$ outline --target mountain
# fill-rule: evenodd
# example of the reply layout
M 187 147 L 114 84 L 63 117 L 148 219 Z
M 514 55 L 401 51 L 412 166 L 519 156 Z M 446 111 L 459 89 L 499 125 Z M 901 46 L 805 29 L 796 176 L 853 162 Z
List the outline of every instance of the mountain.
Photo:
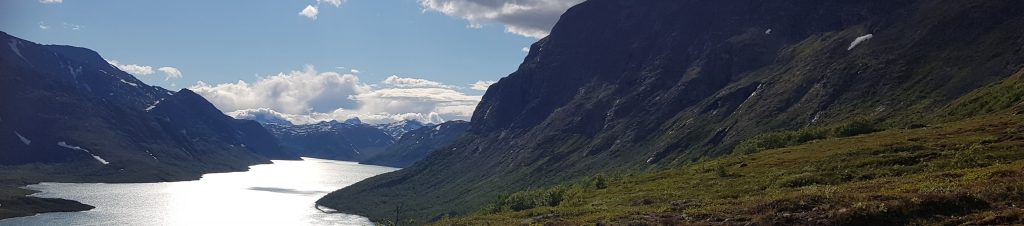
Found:
M 18 173 L 2 173 L 0 184 L 11 182 L 18 184 L 42 180 L 61 182 L 140 182 L 197 179 L 204 173 L 245 170 L 249 165 L 269 163 L 271 159 L 299 159 L 294 153 L 285 151 L 267 131 L 253 121 L 233 119 L 223 114 L 203 98 L 188 90 L 174 92 L 146 84 L 111 65 L 94 51 L 78 47 L 37 44 L 0 32 L 0 38 L 5 44 L 0 51 L 0 107 L 0 147 L 0 171 Z
M 379 220 L 392 219 L 396 214 L 420 224 L 452 215 L 474 213 L 503 193 L 545 187 L 600 173 L 632 173 L 676 167 L 731 153 L 740 142 L 769 132 L 838 125 L 863 119 L 871 124 L 899 127 L 926 124 L 946 107 L 982 87 L 1002 81 L 1021 70 L 1024 63 L 1020 46 L 1024 46 L 1024 6 L 1013 0 L 928 0 L 642 1 L 589 0 L 566 11 L 547 37 L 534 44 L 518 70 L 491 86 L 476 109 L 466 135 L 449 145 L 408 168 L 371 178 L 332 193 L 319 200 L 317 204 Z
M 274 123 L 264 123 L 265 127 L 278 138 L 286 148 L 297 153 L 302 156 L 317 158 L 351 161 L 361 161 L 376 155 L 382 152 L 394 143 L 394 138 L 376 127 L 350 119 L 345 122 L 331 121 L 305 125 L 285 125 Z
M 415 120 L 403 120 L 385 124 L 379 124 L 375 126 L 384 131 L 395 139 L 398 139 L 402 137 L 402 135 L 410 131 L 418 129 L 427 125 Z
M 371 158 L 360 163 L 366 164 L 396 167 L 407 167 L 424 158 L 432 152 L 438 149 L 445 147 L 463 135 L 468 127 L 469 123 L 465 121 L 451 121 L 440 124 L 425 126 L 408 132 L 401 136 L 401 138 L 382 152 Z

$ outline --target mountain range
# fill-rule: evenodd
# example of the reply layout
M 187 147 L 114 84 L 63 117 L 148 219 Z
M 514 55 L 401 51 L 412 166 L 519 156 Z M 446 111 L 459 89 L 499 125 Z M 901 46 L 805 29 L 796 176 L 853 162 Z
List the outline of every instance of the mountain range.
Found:
M 403 167 L 421 159 L 434 149 L 449 143 L 463 133 L 467 125 L 466 121 L 453 121 L 440 124 L 425 124 L 415 120 L 405 120 L 388 123 L 372 125 L 355 118 L 349 119 L 344 122 L 332 121 L 326 121 L 310 124 L 296 125 L 284 119 L 252 111 L 234 115 L 238 118 L 255 120 L 263 124 L 289 150 L 293 151 L 302 156 L 345 161 L 354 161 L 369 164 Z
M 780 148 L 810 140 L 857 135 L 883 129 L 912 128 L 995 112 L 1018 104 L 1021 98 L 1008 95 L 1016 83 L 1015 77 L 1023 68 L 1024 5 L 1008 0 L 916 0 L 656 1 L 589 0 L 567 10 L 547 36 L 534 44 L 518 69 L 489 88 L 474 113 L 465 135 L 406 169 L 374 177 L 331 193 L 318 201 L 319 205 L 384 221 L 402 219 L 399 223 L 422 224 L 477 213 L 488 213 L 485 207 L 517 203 L 547 203 L 534 194 L 566 194 L 552 187 L 601 175 L 631 175 L 694 165 L 711 158 L 729 155 L 739 148 L 754 150 Z M 558 225 L 558 219 L 596 215 L 581 222 L 621 219 L 657 224 L 686 222 L 686 216 L 662 220 L 657 211 L 641 216 L 625 214 L 645 204 L 641 196 L 620 204 L 621 212 L 604 212 L 581 207 L 559 214 L 512 205 L 515 222 L 545 222 Z M 590 204 L 596 205 L 630 197 L 626 187 L 621 196 L 607 196 Z M 663 205 L 681 211 L 689 205 L 685 199 L 676 203 L 662 200 Z M 718 176 L 728 181 L 733 165 L 721 166 Z M 553 193 L 516 193 L 549 187 Z M 793 224 L 815 224 L 805 219 L 796 219 Z M 502 224 L 484 220 L 476 224 Z
M 8 203 L 34 204 L 58 204 L 58 209 L 71 207 L 62 201 L 7 195 L 18 189 L 5 186 L 17 186 L 44 181 L 53 182 L 153 182 L 197 179 L 204 173 L 247 170 L 249 165 L 270 163 L 272 159 L 299 160 L 298 155 L 283 148 L 274 136 L 255 121 L 235 119 L 227 116 L 199 95 L 186 89 L 174 92 L 146 84 L 111 65 L 96 52 L 80 47 L 37 44 L 0 32 L 0 38 L 5 44 L 0 52 L 0 108 L 0 169 L 0 182 L 5 209 L 20 209 Z M 4 217 L 28 215 L 33 213 L 0 211 Z
M 416 162 L 425 158 L 431 153 L 450 144 L 462 136 L 468 127 L 469 123 L 465 121 L 456 120 L 434 125 L 428 125 L 405 133 L 392 145 L 383 151 L 368 159 L 360 162 L 366 164 L 388 166 L 401 168 L 410 166 Z

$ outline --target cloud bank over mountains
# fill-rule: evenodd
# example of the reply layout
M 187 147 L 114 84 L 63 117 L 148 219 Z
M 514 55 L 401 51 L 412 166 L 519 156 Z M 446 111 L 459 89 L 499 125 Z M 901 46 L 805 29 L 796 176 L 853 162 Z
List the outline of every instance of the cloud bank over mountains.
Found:
M 334 120 L 341 121 L 356 117 L 367 123 L 385 123 L 404 120 L 438 123 L 448 120 L 468 120 L 482 96 L 465 94 L 463 88 L 425 79 L 391 76 L 376 84 L 363 83 L 356 74 L 333 72 L 319 72 L 312 66 L 307 66 L 302 70 L 293 71 L 262 78 L 252 83 L 241 81 L 235 83 L 213 84 L 200 82 L 189 88 L 207 99 L 221 110 L 236 118 L 273 118 L 286 120 L 295 124 L 306 124 Z
M 570 7 L 582 2 L 584 0 L 418 0 L 426 11 L 435 11 L 446 15 L 465 19 L 470 23 L 470 27 L 481 27 L 485 24 L 496 23 L 504 25 L 506 32 L 534 38 L 542 38 L 546 36 L 562 14 Z

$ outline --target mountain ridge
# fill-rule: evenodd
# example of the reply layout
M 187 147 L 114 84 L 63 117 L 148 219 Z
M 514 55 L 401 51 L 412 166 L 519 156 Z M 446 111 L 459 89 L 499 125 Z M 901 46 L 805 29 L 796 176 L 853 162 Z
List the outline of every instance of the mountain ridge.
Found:
M 0 53 L 0 77 L 4 93 L 1 102 L 6 108 L 0 109 L 0 132 L 5 138 L 1 140 L 5 156 L 18 156 L 14 158 L 4 158 L 2 164 L 15 168 L 23 164 L 37 163 L 62 165 L 95 162 L 94 156 L 99 156 L 110 163 L 78 170 L 72 174 L 85 174 L 78 178 L 59 176 L 50 177 L 38 175 L 8 175 L 8 177 L 41 178 L 56 181 L 158 181 L 194 178 L 208 171 L 243 170 L 250 164 L 269 163 L 269 159 L 299 159 L 294 154 L 281 150 L 279 144 L 260 126 L 251 121 L 233 119 L 225 115 L 202 97 L 186 89 L 176 92 L 148 85 L 111 65 L 96 52 L 85 48 L 57 45 L 40 45 L 0 32 L 0 38 L 9 44 Z M 207 154 L 219 156 L 204 160 L 210 162 L 225 161 L 221 164 L 205 166 L 198 162 L 189 169 L 168 166 L 193 161 Z M 107 171 L 117 171 L 120 167 L 139 171 L 129 176 L 114 176 Z M 188 133 L 204 133 L 219 130 L 201 138 L 188 137 Z M 69 152 L 68 148 L 87 151 Z
M 590 0 L 567 10 L 549 35 L 534 44 L 518 70 L 489 88 L 474 113 L 467 135 L 408 168 L 369 179 L 334 192 L 319 200 L 318 204 L 380 220 L 395 215 L 391 210 L 401 207 L 405 219 L 413 219 L 420 224 L 446 216 L 471 213 L 501 193 L 547 186 L 598 172 L 641 171 L 684 165 L 706 158 L 728 154 L 743 140 L 768 132 L 831 125 L 862 118 L 896 126 L 913 124 L 972 91 L 1005 78 L 1022 68 L 1021 50 L 1002 46 L 1023 46 L 1019 30 L 1024 27 L 1020 6 L 1010 1 L 810 1 L 796 0 L 777 2 L 723 1 L 660 1 L 632 2 Z M 459 203 L 455 205 L 435 206 L 428 203 Z

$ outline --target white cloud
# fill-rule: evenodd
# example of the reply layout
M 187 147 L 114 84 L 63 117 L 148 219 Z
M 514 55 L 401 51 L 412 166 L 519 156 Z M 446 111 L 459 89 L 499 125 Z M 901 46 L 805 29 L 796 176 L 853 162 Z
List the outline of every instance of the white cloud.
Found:
M 165 80 L 166 81 L 168 81 L 172 79 L 180 79 L 183 77 L 181 72 L 179 69 L 172 67 L 161 67 L 157 69 L 166 75 Z
M 59 4 L 63 2 L 62 0 L 39 0 L 40 3 L 47 4 Z
M 380 89 L 354 96 L 360 103 L 359 113 L 374 114 L 399 115 L 412 113 L 424 116 L 431 114 L 436 114 L 443 118 L 452 119 L 466 119 L 470 118 L 476 105 L 480 100 L 482 96 L 471 96 L 455 90 L 443 88 L 390 88 L 386 89 Z
M 298 15 L 306 17 L 313 20 L 316 20 L 320 10 L 320 5 L 324 3 L 331 5 L 335 7 L 340 7 L 347 0 L 316 0 L 316 5 L 308 5 L 299 12 Z
M 496 23 L 503 24 L 506 32 L 512 33 L 528 37 L 539 38 L 546 36 L 562 14 L 570 7 L 579 3 L 584 0 L 419 0 L 420 4 L 428 11 L 436 11 L 449 16 L 458 17 L 468 21 L 470 27 L 478 28 L 488 23 Z
M 116 60 L 105 59 L 108 63 L 117 68 L 123 71 L 133 75 L 138 76 L 151 75 L 158 71 L 165 75 L 164 81 L 169 81 L 173 79 L 180 79 L 184 76 L 178 68 L 168 66 L 156 68 L 155 71 L 153 66 L 142 65 L 132 64 L 123 64 Z
M 317 72 L 314 67 L 308 66 L 302 71 L 293 71 L 263 78 L 251 84 L 244 81 L 233 83 L 210 85 L 200 81 L 190 89 L 204 96 L 222 110 L 228 112 L 246 109 L 265 108 L 288 114 L 307 114 L 311 112 L 323 112 L 332 111 L 339 108 L 350 108 L 355 107 L 357 103 L 351 96 L 368 91 L 369 87 L 359 82 L 359 78 L 355 75 L 332 72 Z
M 65 29 L 69 29 L 75 31 L 81 30 L 82 26 L 75 24 L 73 24 L 65 22 L 62 24 Z
M 525 53 L 529 53 L 530 49 L 529 47 L 524 47 L 520 50 Z
M 251 84 L 241 81 L 235 83 L 212 85 L 200 82 L 190 88 L 206 98 L 230 115 L 252 115 L 256 112 L 281 118 L 296 124 L 305 124 L 333 120 L 341 121 L 355 117 L 370 123 L 384 123 L 409 119 L 413 119 L 425 122 L 443 122 L 444 120 L 469 119 L 481 96 L 468 95 L 459 91 L 454 87 L 430 80 L 392 76 L 377 84 L 361 83 L 357 75 L 332 72 L 318 72 L 310 65 L 303 71 L 294 71 L 263 78 Z
M 317 2 L 318 4 L 323 3 L 327 3 L 332 5 L 336 7 L 340 7 L 343 2 L 344 4 L 345 0 L 317 0 Z
M 50 27 L 45 24 L 44 22 L 40 21 L 38 25 L 38 27 L 42 30 L 46 30 L 50 28 Z
M 149 75 L 154 73 L 154 69 L 150 66 L 139 65 L 133 64 L 122 64 L 115 60 L 109 60 L 108 58 L 107 62 L 113 66 L 114 66 L 121 70 L 133 75 L 140 76 L 145 75 Z
M 355 74 L 361 73 L 361 71 L 356 69 L 351 69 L 350 72 L 353 73 L 357 73 Z
M 474 90 L 485 91 L 492 85 L 497 82 L 495 81 L 478 81 L 474 83 L 472 83 L 470 88 Z
M 394 87 L 409 88 L 423 87 L 446 88 L 454 88 L 453 86 L 445 85 L 439 82 L 424 79 L 412 78 L 406 78 L 400 77 L 396 75 L 393 75 L 386 78 L 382 83 L 386 85 Z
M 319 12 L 318 7 L 315 7 L 311 5 L 307 5 L 304 9 L 299 12 L 298 15 L 306 17 L 311 19 L 314 20 L 316 19 Z

